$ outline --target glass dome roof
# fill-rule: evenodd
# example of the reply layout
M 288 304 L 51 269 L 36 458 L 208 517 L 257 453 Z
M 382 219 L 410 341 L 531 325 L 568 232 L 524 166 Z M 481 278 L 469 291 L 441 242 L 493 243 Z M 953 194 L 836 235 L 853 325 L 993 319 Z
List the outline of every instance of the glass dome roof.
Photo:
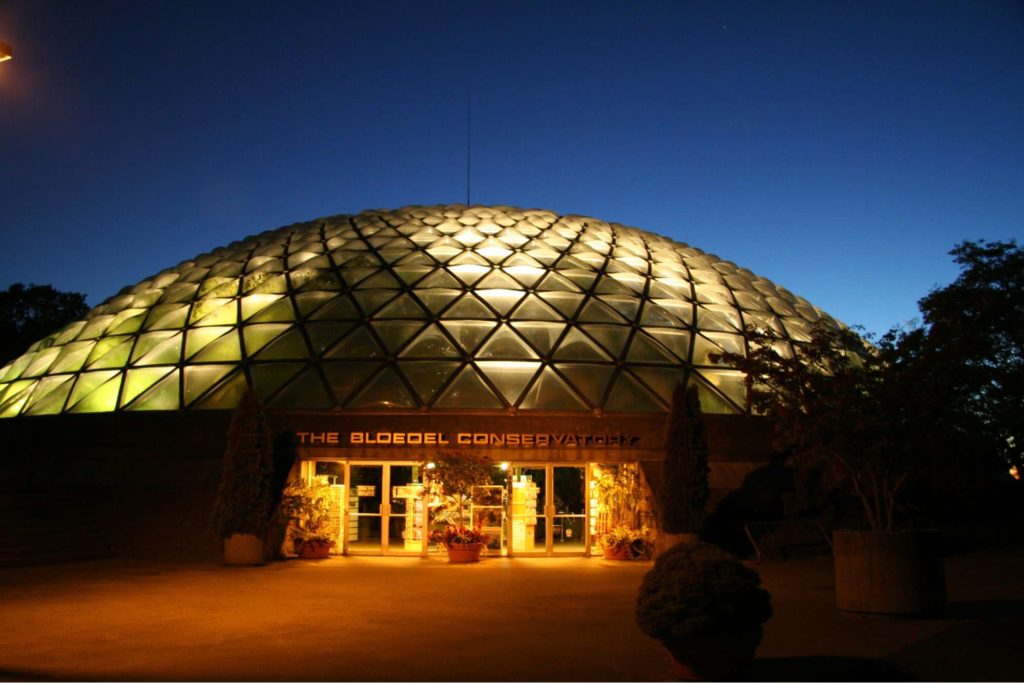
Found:
M 790 355 L 818 320 L 838 324 L 809 302 L 735 264 L 652 233 L 587 217 L 513 207 L 411 206 L 329 217 L 261 233 L 179 264 L 122 291 L 0 369 L 0 417 L 91 412 L 232 408 L 249 381 L 271 408 L 326 410 L 509 409 L 626 412 L 667 410 L 674 384 L 685 375 L 700 388 L 705 412 L 742 413 L 745 409 L 743 375 L 709 360 L 709 353 L 746 350 L 743 327 L 753 324 L 779 333 L 778 351 Z

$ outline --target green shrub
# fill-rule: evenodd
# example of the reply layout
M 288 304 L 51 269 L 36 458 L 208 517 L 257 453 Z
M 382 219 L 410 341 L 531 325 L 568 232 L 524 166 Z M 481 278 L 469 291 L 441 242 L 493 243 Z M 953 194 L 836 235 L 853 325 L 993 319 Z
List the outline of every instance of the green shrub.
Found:
M 760 587 L 760 578 L 756 571 L 746 566 L 735 557 L 708 543 L 675 545 L 658 557 L 653 568 L 647 572 L 638 593 L 635 616 L 638 625 L 645 634 L 662 642 L 671 641 L 686 635 L 738 632 L 757 628 L 772 615 L 770 594 Z
M 238 534 L 265 535 L 272 511 L 272 482 L 274 475 L 273 448 L 272 439 L 262 406 L 250 387 L 242 397 L 231 419 L 224 456 L 222 477 L 214 509 L 214 521 L 217 532 L 223 539 Z

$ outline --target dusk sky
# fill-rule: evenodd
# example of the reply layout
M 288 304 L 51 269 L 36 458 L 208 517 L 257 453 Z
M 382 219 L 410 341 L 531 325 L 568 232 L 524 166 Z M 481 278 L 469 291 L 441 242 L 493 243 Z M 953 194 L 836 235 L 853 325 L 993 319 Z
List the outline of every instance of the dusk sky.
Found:
M 256 232 L 326 215 L 407 205 L 466 202 L 466 92 L 472 90 L 472 202 L 585 214 L 658 232 L 735 262 L 792 290 L 841 320 L 878 332 L 917 316 L 916 300 L 957 275 L 947 252 L 961 239 L 1024 239 L 1024 4 L 1017 2 L 437 2 L 0 0 L 0 41 L 12 44 L 15 59 L 0 64 L 0 289 L 21 280 L 87 293 L 90 306 L 160 270 Z

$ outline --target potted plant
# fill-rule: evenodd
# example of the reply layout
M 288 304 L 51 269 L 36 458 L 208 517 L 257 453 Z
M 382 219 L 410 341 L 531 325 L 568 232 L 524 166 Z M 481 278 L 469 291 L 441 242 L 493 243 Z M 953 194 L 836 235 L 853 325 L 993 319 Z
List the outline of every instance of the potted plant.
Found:
M 623 526 L 617 526 L 599 535 L 597 541 L 605 559 L 618 560 L 650 559 L 653 553 L 653 540 L 648 529 L 644 527 L 638 530 Z
M 748 667 L 763 635 L 762 625 L 772 614 L 770 594 L 760 587 L 760 575 L 729 554 L 707 542 L 675 545 L 657 557 L 653 568 L 646 573 L 638 593 L 635 614 L 637 624 L 645 634 L 661 642 L 671 654 L 676 675 L 686 680 L 733 680 Z
M 470 453 L 442 453 L 425 465 L 426 481 L 434 498 L 441 502 L 432 515 L 432 523 L 438 526 L 430 536 L 446 548 L 450 562 L 477 562 L 488 539 L 477 529 L 466 528 L 465 521 L 466 508 L 470 504 L 474 487 L 490 484 L 492 467 L 488 458 Z
M 658 548 L 662 551 L 679 542 L 695 542 L 704 523 L 709 495 L 708 472 L 708 442 L 697 387 L 679 382 L 674 389 L 671 410 L 667 420 L 661 481 L 658 490 L 658 505 L 660 528 Z
M 272 483 L 274 472 L 272 440 L 263 409 L 253 390 L 249 388 L 242 396 L 231 418 L 224 457 L 222 477 L 214 507 L 214 521 L 217 532 L 224 540 L 224 561 L 230 565 L 257 565 L 265 562 L 264 541 L 272 511 Z
M 749 354 L 722 354 L 718 357 L 748 374 L 748 396 L 754 411 L 773 419 L 776 445 L 797 468 L 818 472 L 823 482 L 832 482 L 859 501 L 867 529 L 836 530 L 833 535 L 837 604 L 841 610 L 908 615 L 940 611 L 946 600 L 943 562 L 935 532 L 898 527 L 901 502 L 910 482 L 937 481 L 942 470 L 954 468 L 962 430 L 946 422 L 941 389 L 934 384 L 944 373 L 925 354 L 922 331 L 891 331 L 872 346 L 849 330 L 818 325 L 795 355 L 778 353 L 779 337 L 773 331 L 748 329 Z
M 281 511 L 289 521 L 289 533 L 296 554 L 302 559 L 324 559 L 328 557 L 330 549 L 335 546 L 335 541 L 328 532 L 331 503 L 331 488 L 324 477 L 316 477 L 310 483 L 300 480 L 289 483 L 282 496 Z

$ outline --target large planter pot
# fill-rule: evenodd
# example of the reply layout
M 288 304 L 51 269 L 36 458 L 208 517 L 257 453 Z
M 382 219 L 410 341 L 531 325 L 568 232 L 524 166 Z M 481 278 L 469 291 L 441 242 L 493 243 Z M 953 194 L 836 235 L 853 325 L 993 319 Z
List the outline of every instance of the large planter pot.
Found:
M 833 539 L 837 607 L 843 611 L 903 615 L 920 615 L 941 612 L 946 602 L 945 574 L 938 533 L 925 531 L 881 532 L 855 531 L 835 531 Z
M 224 540 L 224 562 L 228 565 L 260 565 L 264 563 L 264 552 L 263 537 L 247 534 L 234 534 Z
M 479 562 L 484 543 L 451 543 L 446 546 L 449 560 L 450 563 L 468 563 Z
M 329 553 L 332 544 L 324 541 L 310 540 L 305 540 L 297 551 L 300 558 L 305 559 L 328 559 Z
M 676 676 L 683 680 L 735 680 L 750 666 L 763 635 L 763 628 L 735 632 L 689 635 L 670 642 L 663 643 L 671 655 L 673 670 Z
M 601 549 L 604 559 L 622 561 L 631 560 L 633 556 L 630 546 L 614 546 Z

